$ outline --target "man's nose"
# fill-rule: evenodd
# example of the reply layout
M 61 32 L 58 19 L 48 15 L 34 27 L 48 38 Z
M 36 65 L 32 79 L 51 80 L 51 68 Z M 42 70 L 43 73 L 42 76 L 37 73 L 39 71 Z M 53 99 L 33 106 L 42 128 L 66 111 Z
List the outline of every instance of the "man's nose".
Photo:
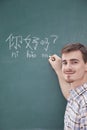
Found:
M 72 69 L 72 65 L 69 63 L 67 63 L 66 69 Z

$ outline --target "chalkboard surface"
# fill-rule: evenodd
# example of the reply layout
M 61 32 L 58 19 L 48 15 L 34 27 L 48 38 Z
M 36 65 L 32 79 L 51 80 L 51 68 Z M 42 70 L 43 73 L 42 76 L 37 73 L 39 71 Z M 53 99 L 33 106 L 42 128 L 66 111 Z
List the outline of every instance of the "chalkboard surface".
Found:
M 66 102 L 60 90 L 59 84 L 57 78 L 48 61 L 48 56 L 55 53 L 59 55 L 61 49 L 66 43 L 73 42 L 80 42 L 87 45 L 87 0 L 0 0 L 0 130 L 63 130 L 64 123 L 63 123 L 65 107 L 66 106 Z

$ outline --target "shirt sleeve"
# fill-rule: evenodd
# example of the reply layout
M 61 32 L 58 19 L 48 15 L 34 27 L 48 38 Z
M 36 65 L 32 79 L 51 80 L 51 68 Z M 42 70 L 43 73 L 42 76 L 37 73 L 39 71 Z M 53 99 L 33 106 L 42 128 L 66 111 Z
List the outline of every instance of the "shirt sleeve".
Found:
M 81 112 L 80 123 L 80 129 L 83 130 L 87 130 L 87 102 L 85 105 L 81 107 L 80 114 Z

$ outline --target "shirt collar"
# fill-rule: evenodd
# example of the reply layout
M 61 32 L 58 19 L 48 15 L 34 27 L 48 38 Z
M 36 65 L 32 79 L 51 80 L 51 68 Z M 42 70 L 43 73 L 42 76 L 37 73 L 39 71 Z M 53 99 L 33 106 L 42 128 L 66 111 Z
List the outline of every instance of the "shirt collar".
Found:
M 70 98 L 69 96 L 68 101 L 72 99 L 74 99 L 78 97 L 80 95 L 86 91 L 87 91 L 87 83 L 84 84 L 80 86 L 75 89 L 70 90 Z

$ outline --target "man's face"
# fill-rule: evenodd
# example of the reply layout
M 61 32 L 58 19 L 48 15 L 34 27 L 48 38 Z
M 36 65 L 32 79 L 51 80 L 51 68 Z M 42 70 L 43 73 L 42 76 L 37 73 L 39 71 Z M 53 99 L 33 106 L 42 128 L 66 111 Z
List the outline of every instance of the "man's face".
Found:
M 83 81 L 85 77 L 86 74 L 87 76 L 87 63 L 85 64 L 82 57 L 82 53 L 78 50 L 79 51 L 74 51 L 67 53 L 62 54 L 62 72 L 65 79 L 68 83 L 79 82 L 79 83 Z

